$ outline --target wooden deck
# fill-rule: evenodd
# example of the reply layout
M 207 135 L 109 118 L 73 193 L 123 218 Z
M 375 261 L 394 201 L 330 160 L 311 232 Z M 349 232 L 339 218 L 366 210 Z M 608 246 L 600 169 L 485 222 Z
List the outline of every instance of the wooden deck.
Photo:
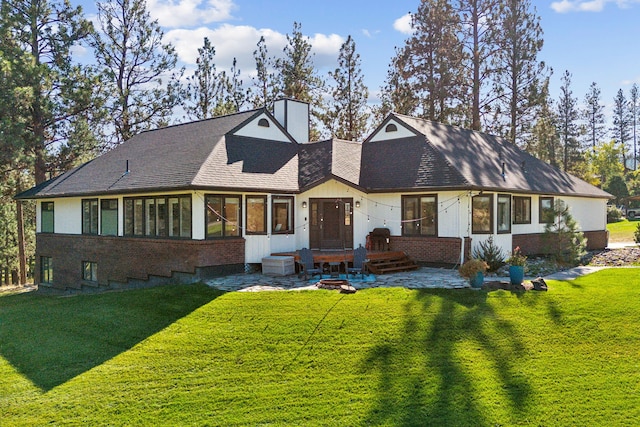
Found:
M 410 271 L 418 268 L 418 265 L 409 258 L 404 252 L 398 251 L 367 251 L 367 268 L 371 273 L 378 274 L 383 274 L 393 272 Z M 344 250 L 328 251 L 312 250 L 314 262 L 322 267 L 324 264 L 335 263 L 353 263 L 353 250 Z M 297 252 L 282 252 L 270 254 L 273 256 L 293 256 L 296 263 L 300 260 Z

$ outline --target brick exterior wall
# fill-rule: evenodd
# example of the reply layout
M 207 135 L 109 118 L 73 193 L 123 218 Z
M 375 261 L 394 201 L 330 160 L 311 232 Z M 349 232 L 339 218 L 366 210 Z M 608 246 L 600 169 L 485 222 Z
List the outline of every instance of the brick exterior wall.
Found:
M 525 234 L 513 235 L 513 248 L 519 247 L 524 255 L 537 255 L 545 253 L 545 244 L 542 233 L 537 233 L 535 234 Z M 604 230 L 600 231 L 588 231 L 583 233 L 587 239 L 587 250 L 591 250 L 604 249 L 608 244 L 608 231 Z
M 415 261 L 422 263 L 438 265 L 452 265 L 459 264 L 460 260 L 461 239 L 452 237 L 427 237 L 391 236 L 390 241 L 390 250 L 395 251 L 402 251 Z M 471 245 L 471 238 L 465 238 L 465 260 L 469 257 Z
M 245 259 L 245 242 L 244 238 L 196 241 L 192 240 L 154 239 L 100 236 L 52 234 L 36 234 L 36 258 L 35 283 L 40 284 L 40 256 L 52 257 L 53 273 L 53 289 L 79 288 L 84 284 L 97 284 L 84 282 L 82 275 L 82 262 L 88 261 L 97 263 L 97 277 L 99 286 L 108 286 L 110 282 L 127 283 L 128 279 L 137 280 L 148 280 L 149 276 L 170 277 L 175 273 L 185 273 L 191 275 L 197 280 L 198 269 L 206 269 L 212 271 L 211 267 L 220 266 L 227 272 L 230 266 L 235 266 L 242 270 Z

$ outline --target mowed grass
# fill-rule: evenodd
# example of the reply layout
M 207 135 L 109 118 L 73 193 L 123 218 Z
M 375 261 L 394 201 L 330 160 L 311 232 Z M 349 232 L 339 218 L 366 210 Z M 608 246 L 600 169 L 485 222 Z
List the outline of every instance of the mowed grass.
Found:
M 614 223 L 607 223 L 607 229 L 609 232 L 609 243 L 617 243 L 634 242 L 634 234 L 640 221 L 636 220 L 630 221 L 626 218 L 622 220 Z
M 7 425 L 284 425 L 362 426 L 369 425 L 420 426 L 570 425 L 613 426 L 640 425 L 640 269 L 609 269 L 571 282 L 549 281 L 549 292 L 512 293 L 505 291 L 370 289 L 345 296 L 334 291 L 221 293 L 200 284 L 61 298 L 25 294 L 0 296 L 0 425 Z

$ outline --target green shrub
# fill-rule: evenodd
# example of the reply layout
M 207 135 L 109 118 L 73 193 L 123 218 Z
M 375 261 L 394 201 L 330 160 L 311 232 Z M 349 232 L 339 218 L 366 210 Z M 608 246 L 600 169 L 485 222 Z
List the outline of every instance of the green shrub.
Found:
M 479 247 L 473 250 L 473 257 L 482 260 L 488 264 L 488 271 L 492 272 L 497 270 L 505 264 L 505 255 L 502 249 L 495 244 L 493 240 L 493 236 L 489 236 L 485 241 L 479 243 Z
M 623 216 L 622 213 L 621 209 L 615 206 L 609 205 L 607 207 L 607 223 L 612 223 L 621 221 Z
M 634 240 L 636 244 L 640 245 L 640 224 L 639 222 L 636 226 L 636 229 L 634 233 Z
M 581 231 L 579 231 L 578 224 L 569 212 L 569 208 L 562 200 L 558 200 L 555 204 L 553 210 L 550 214 L 554 221 L 545 225 L 545 229 L 543 237 L 546 245 L 545 249 L 558 262 L 573 265 L 577 265 L 582 257 L 586 254 L 586 239 Z

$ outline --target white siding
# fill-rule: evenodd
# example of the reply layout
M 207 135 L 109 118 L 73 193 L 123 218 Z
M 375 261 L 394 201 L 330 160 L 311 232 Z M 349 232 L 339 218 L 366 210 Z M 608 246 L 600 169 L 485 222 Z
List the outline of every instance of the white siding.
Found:
M 272 120 L 267 114 L 262 114 L 235 132 L 235 135 L 270 140 L 285 142 L 291 142 L 290 140 Z M 258 126 L 258 122 L 262 119 L 267 120 L 270 126 L 268 127 Z
M 394 120 L 391 120 L 377 131 L 370 139 L 371 143 L 372 142 L 397 139 L 415 136 L 416 134 L 408 129 L 402 124 Z M 386 129 L 389 124 L 394 124 L 397 128 L 397 130 L 392 132 L 387 132 Z

